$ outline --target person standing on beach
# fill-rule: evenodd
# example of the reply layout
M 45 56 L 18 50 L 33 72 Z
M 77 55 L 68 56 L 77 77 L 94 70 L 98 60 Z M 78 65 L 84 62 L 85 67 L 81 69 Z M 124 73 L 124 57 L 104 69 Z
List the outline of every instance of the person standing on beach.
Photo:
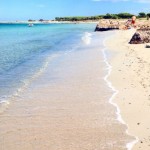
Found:
M 128 21 L 122 26 L 120 26 L 120 29 L 123 30 L 131 29 L 131 27 L 137 28 L 136 27 L 136 16 L 133 16 L 132 19 L 128 19 Z
M 132 19 L 131 26 L 135 28 L 136 28 L 136 16 L 133 16 Z

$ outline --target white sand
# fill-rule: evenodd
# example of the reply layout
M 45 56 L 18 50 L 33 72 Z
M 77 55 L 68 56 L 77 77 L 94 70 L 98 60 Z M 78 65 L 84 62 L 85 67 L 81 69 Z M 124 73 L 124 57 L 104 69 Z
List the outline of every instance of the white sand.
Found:
M 54 69 L 48 69 L 49 71 L 34 84 L 37 86 L 32 86 L 24 93 L 22 98 L 15 99 L 4 113 L 0 117 L 0 140 L 1 150 L 111 150 L 126 150 L 126 144 L 132 139 L 125 134 L 126 126 L 119 123 L 116 119 L 116 108 L 107 102 L 113 93 L 107 86 L 103 79 L 103 78 L 107 73 L 106 69 L 104 72 L 105 65 L 102 56 L 99 43 L 100 38 L 94 41 L 93 46 L 86 47 L 80 51 L 73 52 L 66 55 L 63 59 L 61 58 Z
M 133 135 L 138 136 L 139 140 L 139 142 L 134 146 L 133 150 L 149 150 L 150 148 L 150 116 L 149 118 L 150 111 L 150 49 L 146 49 L 144 44 L 142 45 L 132 45 L 128 44 L 128 43 L 132 36 L 135 31 L 134 30 L 131 30 L 127 31 L 118 31 L 116 35 L 114 35 L 111 39 L 107 40 L 107 47 L 109 50 L 109 52 L 113 53 L 113 57 L 110 58 L 109 61 L 113 68 L 111 75 L 109 79 L 117 90 L 119 90 L 119 94 L 116 96 L 115 101 L 119 106 L 121 110 L 121 113 L 122 117 L 129 126 L 129 132 Z

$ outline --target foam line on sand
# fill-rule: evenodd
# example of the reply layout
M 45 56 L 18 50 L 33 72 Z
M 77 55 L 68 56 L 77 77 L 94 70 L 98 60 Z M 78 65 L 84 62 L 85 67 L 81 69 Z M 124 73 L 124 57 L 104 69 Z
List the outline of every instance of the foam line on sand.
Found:
M 106 45 L 105 43 L 107 39 L 108 41 L 108 38 L 106 38 L 103 42 L 103 43 L 105 47 L 105 48 L 102 49 L 102 52 L 105 64 L 106 64 L 108 72 L 107 73 L 105 77 L 104 78 L 104 79 L 108 86 L 113 92 L 113 95 L 110 97 L 109 102 L 111 104 L 115 107 L 116 107 L 117 111 L 116 112 L 117 116 L 117 120 L 121 123 L 127 126 L 126 134 L 135 138 L 136 139 L 126 144 L 126 148 L 129 150 L 132 150 L 133 146 L 137 143 L 139 142 L 139 138 L 135 136 L 130 134 L 128 131 L 129 127 L 128 125 L 123 119 L 121 115 L 121 111 L 118 105 L 116 104 L 118 103 L 113 102 L 114 99 L 119 92 L 112 84 L 111 81 L 108 80 L 108 77 L 111 75 L 112 69 L 113 68 L 108 61 L 108 59 L 106 53 L 107 47 L 106 49 Z

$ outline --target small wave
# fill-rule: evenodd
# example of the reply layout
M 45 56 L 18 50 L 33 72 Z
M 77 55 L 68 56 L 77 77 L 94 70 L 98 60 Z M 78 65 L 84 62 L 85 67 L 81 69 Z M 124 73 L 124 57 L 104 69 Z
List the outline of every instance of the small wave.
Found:
M 54 54 L 48 57 L 47 58 L 44 63 L 42 67 L 33 75 L 29 78 L 22 81 L 23 85 L 15 91 L 12 95 L 0 97 L 0 113 L 2 113 L 7 109 L 9 104 L 10 104 L 10 100 L 13 100 L 13 98 L 19 97 L 21 93 L 23 93 L 26 88 L 35 80 L 44 73 L 48 66 L 50 62 L 51 61 L 55 58 L 59 56 L 59 54 Z
M 4 99 L 0 101 L 0 113 L 3 113 L 8 107 L 10 103 L 8 102 L 10 101 L 8 101 L 3 98 Z
M 92 37 L 91 39 L 92 34 L 88 32 L 85 32 L 82 38 L 82 42 L 83 40 L 84 44 L 89 45 L 91 42 Z
M 36 79 L 41 75 L 42 75 L 48 66 L 50 61 L 59 56 L 59 54 L 55 54 L 51 56 L 50 56 L 46 59 L 44 64 L 43 65 L 39 70 L 38 72 L 37 72 L 29 79 L 22 81 L 24 84 L 21 88 L 18 89 L 14 95 L 15 96 L 17 96 L 25 90 L 30 84 L 32 82 Z

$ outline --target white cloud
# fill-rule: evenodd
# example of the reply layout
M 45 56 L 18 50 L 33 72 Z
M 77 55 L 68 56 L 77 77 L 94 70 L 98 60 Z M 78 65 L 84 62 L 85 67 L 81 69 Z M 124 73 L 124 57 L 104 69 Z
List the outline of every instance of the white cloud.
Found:
M 98 2 L 103 2 L 101 1 L 105 2 L 103 1 L 114 2 L 120 2 L 118 1 L 128 2 L 132 1 L 140 3 L 150 3 L 150 0 L 93 0 L 91 1 Z

